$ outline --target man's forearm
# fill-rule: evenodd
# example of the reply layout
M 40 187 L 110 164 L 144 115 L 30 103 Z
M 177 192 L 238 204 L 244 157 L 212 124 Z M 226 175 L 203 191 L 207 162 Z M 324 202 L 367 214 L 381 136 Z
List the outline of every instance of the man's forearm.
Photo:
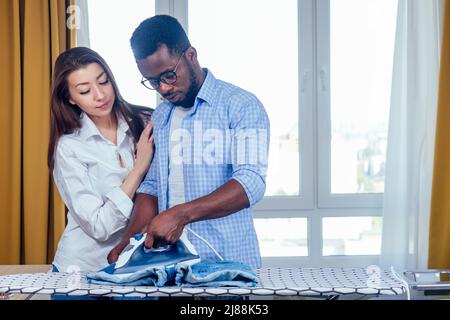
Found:
M 154 216 L 156 216 L 158 212 L 158 198 L 150 195 L 141 193 L 136 195 L 133 209 L 131 217 L 124 235 L 124 239 L 127 239 L 142 231 L 146 225 L 150 223 Z
M 185 214 L 187 223 L 203 220 L 219 218 L 224 217 L 248 207 L 249 205 L 249 201 L 246 192 L 240 183 L 233 179 L 232 179 L 210 194 L 187 203 L 181 205 Z

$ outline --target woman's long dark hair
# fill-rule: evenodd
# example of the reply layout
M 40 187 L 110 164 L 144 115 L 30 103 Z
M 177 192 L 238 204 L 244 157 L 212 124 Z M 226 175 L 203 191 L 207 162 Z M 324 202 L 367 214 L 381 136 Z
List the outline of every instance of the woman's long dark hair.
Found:
M 104 59 L 96 52 L 91 49 L 84 47 L 77 47 L 68 50 L 60 54 L 55 63 L 52 87 L 51 100 L 51 121 L 50 138 L 48 152 L 48 165 L 51 173 L 53 171 L 54 165 L 54 153 L 60 137 L 65 134 L 70 134 L 81 127 L 81 122 L 80 117 L 82 110 L 69 102 L 70 97 L 67 78 L 71 73 L 92 63 L 96 63 L 100 65 L 106 73 L 113 87 L 115 94 L 115 101 L 113 106 L 113 110 L 124 118 L 129 127 L 136 144 L 145 126 L 144 119 L 149 118 L 153 110 L 149 108 L 132 105 L 125 101 L 120 94 L 116 82 L 110 69 Z

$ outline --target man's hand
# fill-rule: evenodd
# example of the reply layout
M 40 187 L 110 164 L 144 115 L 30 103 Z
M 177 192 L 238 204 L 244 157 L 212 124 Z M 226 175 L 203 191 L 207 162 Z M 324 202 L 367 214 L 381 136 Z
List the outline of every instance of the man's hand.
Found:
M 247 195 L 243 187 L 238 181 L 232 179 L 211 193 L 201 198 L 175 206 L 157 215 L 156 210 L 152 210 L 156 214 L 148 224 L 145 231 L 147 234 L 145 245 L 148 249 L 153 246 L 159 241 L 169 243 L 174 243 L 178 240 L 182 233 L 184 226 L 190 223 L 203 220 L 221 218 L 246 208 L 250 205 Z M 157 208 L 157 197 L 155 201 L 154 208 Z
M 110 264 L 117 261 L 119 256 L 124 249 L 129 243 L 129 240 L 127 239 L 125 240 L 123 240 L 111 250 L 107 257 L 107 260 L 109 264 Z
M 152 247 L 155 243 L 160 241 L 164 243 L 169 243 L 173 244 L 179 239 L 182 234 L 184 226 L 188 223 L 188 220 L 184 205 L 178 205 L 180 206 L 175 206 L 159 214 L 153 218 L 151 222 L 147 227 L 146 231 L 147 235 L 145 242 L 145 246 L 148 248 Z
M 116 262 L 120 254 L 125 248 L 129 243 L 129 238 L 133 237 L 138 233 L 146 232 L 147 226 L 151 221 L 152 218 L 157 214 L 158 206 L 158 201 L 157 197 L 145 194 L 140 193 L 136 195 L 135 202 L 129 223 L 120 243 L 115 246 L 110 252 L 107 257 L 108 263 Z

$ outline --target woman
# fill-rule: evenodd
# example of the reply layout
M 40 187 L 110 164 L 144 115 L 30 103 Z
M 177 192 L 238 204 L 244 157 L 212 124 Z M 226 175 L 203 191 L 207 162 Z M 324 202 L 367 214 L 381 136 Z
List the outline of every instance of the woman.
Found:
M 53 271 L 95 271 L 107 265 L 107 255 L 120 240 L 131 213 L 134 194 L 149 167 L 153 154 L 152 124 L 148 121 L 152 110 L 142 107 L 132 106 L 121 97 L 110 68 L 99 54 L 88 48 L 78 47 L 63 52 L 55 62 L 51 101 L 51 131 L 48 155 L 48 163 L 58 189 L 68 209 L 67 226 L 59 242 L 53 265 Z

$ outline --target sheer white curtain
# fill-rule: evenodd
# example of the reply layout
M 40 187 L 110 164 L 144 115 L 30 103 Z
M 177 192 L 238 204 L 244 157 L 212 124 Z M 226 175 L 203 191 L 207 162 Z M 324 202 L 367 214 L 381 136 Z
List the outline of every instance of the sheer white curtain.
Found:
M 441 29 L 443 5 L 442 0 L 399 0 L 393 75 L 387 152 L 383 218 L 383 233 L 380 263 L 382 267 L 394 266 L 397 270 L 408 269 L 426 268 L 428 256 L 428 238 L 430 206 L 437 103 Z
M 88 11 L 88 7 L 87 0 L 75 0 L 75 4 L 78 8 L 80 14 L 79 19 L 80 17 L 80 27 L 77 31 L 76 40 L 76 46 L 90 47 L 89 26 Z

